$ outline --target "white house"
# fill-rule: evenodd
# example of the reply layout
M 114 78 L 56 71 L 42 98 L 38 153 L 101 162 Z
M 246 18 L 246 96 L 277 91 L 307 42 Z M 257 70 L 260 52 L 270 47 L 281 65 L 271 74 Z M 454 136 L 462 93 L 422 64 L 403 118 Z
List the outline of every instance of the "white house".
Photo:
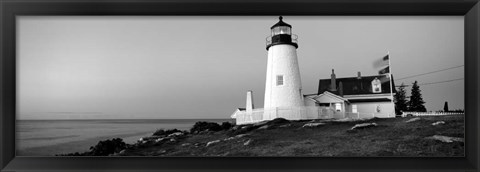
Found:
M 396 91 L 394 88 L 393 78 L 389 78 L 390 75 L 385 75 L 361 76 L 360 71 L 356 77 L 336 78 L 333 69 L 332 71 L 331 78 L 327 79 L 320 79 L 319 83 L 318 92 L 317 94 L 309 95 L 305 95 L 305 102 L 306 106 L 314 106 L 325 107 L 340 112 L 345 112 L 350 115 L 357 115 L 357 117 L 362 118 L 376 117 L 383 118 L 395 117 L 395 108 L 393 100 L 393 97 Z

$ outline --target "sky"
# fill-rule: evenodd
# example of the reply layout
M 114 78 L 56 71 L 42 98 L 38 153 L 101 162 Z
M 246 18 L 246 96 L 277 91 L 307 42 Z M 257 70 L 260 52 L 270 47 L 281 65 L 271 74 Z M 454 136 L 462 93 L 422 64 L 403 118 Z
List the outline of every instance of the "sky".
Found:
M 17 24 L 17 119 L 184 119 L 229 118 L 236 108 L 245 107 L 246 91 L 253 90 L 254 107 L 263 108 L 267 55 L 265 39 L 270 33 L 270 27 L 278 21 L 278 16 L 69 16 L 18 16 Z M 464 109 L 464 27 L 463 16 L 284 16 L 284 21 L 292 25 L 292 32 L 298 36 L 298 47 L 297 52 L 304 94 L 317 94 L 318 80 L 330 78 L 331 69 L 335 69 L 336 78 L 355 77 L 359 70 L 363 76 L 377 75 L 378 71 L 372 64 L 389 52 L 392 72 L 397 86 L 403 82 L 408 85 L 417 80 L 420 86 L 427 111 L 443 110 L 444 101 L 448 101 L 449 109 Z M 402 80 L 396 79 L 456 67 L 460 67 Z M 455 81 L 429 84 L 449 80 Z M 407 96 L 411 92 L 407 86 Z

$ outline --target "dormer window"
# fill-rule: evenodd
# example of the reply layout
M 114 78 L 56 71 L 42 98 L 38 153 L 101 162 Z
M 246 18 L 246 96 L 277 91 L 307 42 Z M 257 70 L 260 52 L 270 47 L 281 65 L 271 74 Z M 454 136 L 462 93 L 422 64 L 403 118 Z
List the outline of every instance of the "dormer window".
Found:
M 377 78 L 376 78 L 371 82 L 372 86 L 372 92 L 375 93 L 380 93 L 382 92 L 381 89 L 382 91 L 381 87 L 381 83 L 379 79 Z

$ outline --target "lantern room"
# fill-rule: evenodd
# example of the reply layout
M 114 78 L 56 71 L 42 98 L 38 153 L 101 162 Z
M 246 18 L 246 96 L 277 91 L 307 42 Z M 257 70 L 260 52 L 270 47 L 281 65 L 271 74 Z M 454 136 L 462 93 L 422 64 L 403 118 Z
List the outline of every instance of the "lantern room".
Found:
M 282 44 L 287 44 L 292 45 L 298 48 L 297 39 L 297 35 L 293 34 L 292 33 L 292 26 L 284 22 L 282 16 L 279 17 L 279 22 L 278 22 L 274 25 L 271 28 L 271 36 L 268 36 L 266 40 L 266 46 L 267 51 L 271 46 Z

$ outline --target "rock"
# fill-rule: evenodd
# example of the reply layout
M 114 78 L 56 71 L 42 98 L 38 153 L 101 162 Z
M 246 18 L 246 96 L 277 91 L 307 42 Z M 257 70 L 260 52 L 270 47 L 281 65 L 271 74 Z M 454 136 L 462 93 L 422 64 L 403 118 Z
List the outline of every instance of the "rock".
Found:
M 375 123 L 363 123 L 361 124 L 357 124 L 350 129 L 350 130 L 361 129 L 373 127 L 375 127 L 378 125 Z
M 123 154 L 127 151 L 124 149 L 122 150 L 117 154 L 123 155 L 121 154 Z
M 170 142 L 176 142 L 176 139 L 172 138 L 171 137 Z
M 182 147 L 191 145 L 191 143 L 185 143 L 181 145 Z
M 166 139 L 167 138 L 158 138 L 160 139 L 156 139 L 155 142 L 157 142 L 157 143 L 162 141 Z
M 432 123 L 432 126 L 441 125 L 441 124 L 445 124 L 445 122 L 443 121 L 438 121 L 434 123 Z
M 264 129 L 268 129 L 270 127 L 267 125 L 265 125 L 263 126 L 257 129 L 261 130 Z
M 166 150 L 160 150 L 155 153 L 159 154 L 163 154 L 167 152 Z
M 250 134 L 240 134 L 234 137 L 237 138 L 241 138 Z
M 324 123 L 308 123 L 306 124 L 305 124 L 302 126 L 303 128 L 308 127 L 316 127 L 321 126 L 326 124 Z
M 247 146 L 253 141 L 250 139 L 248 140 L 242 145 Z
M 147 141 L 154 141 L 158 139 L 163 138 L 162 136 L 151 136 L 149 137 L 144 137 L 139 139 L 140 142 Z
M 261 126 L 268 123 L 270 121 L 263 121 L 255 123 L 254 122 L 253 126 Z
M 206 148 L 207 147 L 213 144 L 218 143 L 221 141 L 219 140 L 214 140 L 216 141 L 211 141 L 206 144 Z
M 232 127 L 232 130 L 236 130 L 240 129 L 240 126 L 236 125 L 237 126 Z
M 224 141 L 227 141 L 235 139 L 241 138 L 250 134 L 240 134 L 238 135 L 224 139 Z
M 107 156 L 120 156 L 124 154 L 125 153 L 125 149 L 121 150 L 120 152 L 111 154 Z
M 235 137 L 228 137 L 230 138 L 225 138 L 224 141 L 227 141 L 235 139 Z
M 174 132 L 176 133 L 169 134 L 168 137 L 179 136 L 183 135 L 183 133 L 181 132 Z
M 435 136 L 428 137 L 425 139 L 430 139 L 437 140 L 443 142 L 450 143 L 455 141 L 460 142 L 464 142 L 464 139 L 463 138 L 453 137 L 438 135 L 433 135 Z
M 422 118 L 417 117 L 416 118 L 412 118 L 406 121 L 406 123 L 408 123 L 420 120 Z
M 360 121 L 364 119 L 360 119 L 348 118 L 343 118 L 339 119 L 334 119 L 330 121 L 339 122 L 345 122 L 356 121 Z
M 235 139 L 241 138 L 245 136 L 248 136 L 250 134 L 240 134 L 238 135 L 224 139 L 223 140 L 223 141 L 227 141 Z
M 290 127 L 292 125 L 290 124 L 287 124 L 279 126 L 281 128 Z

